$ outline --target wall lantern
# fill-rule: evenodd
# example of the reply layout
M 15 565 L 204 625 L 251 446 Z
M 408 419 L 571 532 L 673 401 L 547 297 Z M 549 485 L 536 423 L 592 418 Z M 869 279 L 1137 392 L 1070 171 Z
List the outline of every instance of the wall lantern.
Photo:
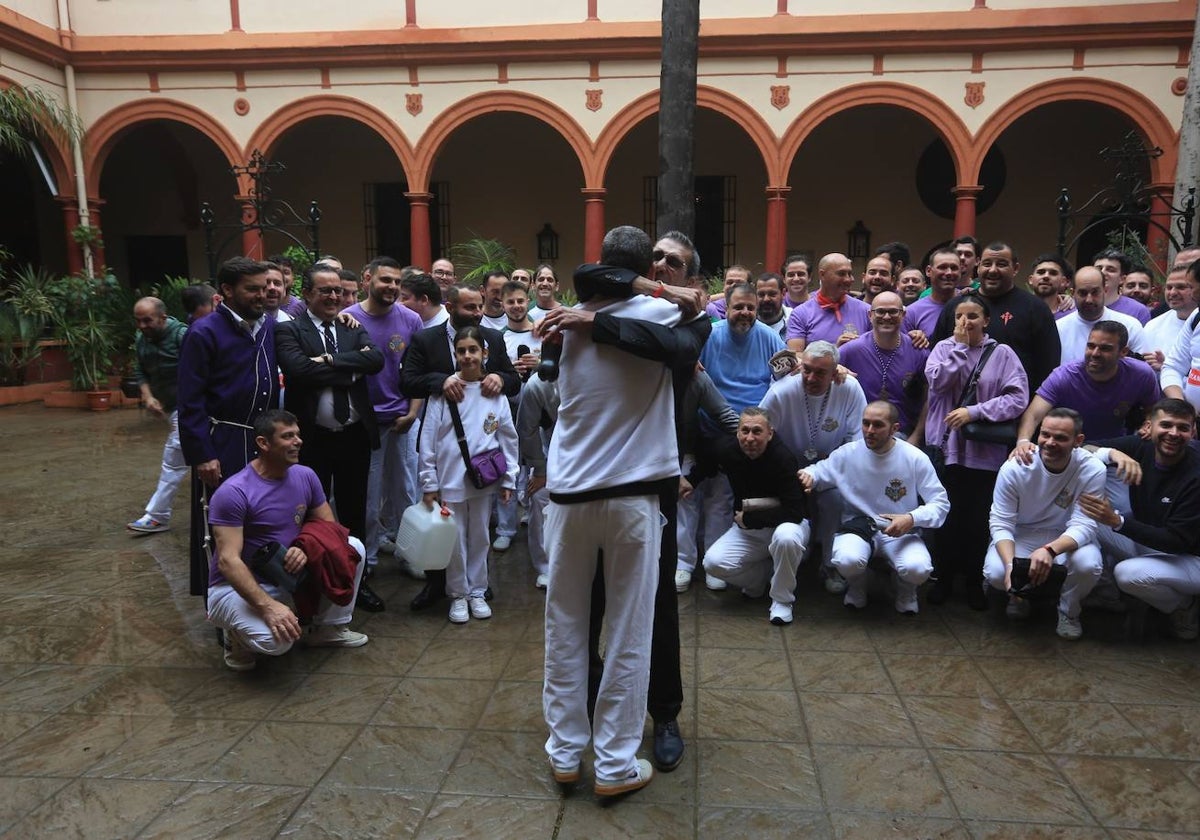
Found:
M 852 228 L 847 231 L 847 251 L 846 256 L 852 260 L 857 259 L 867 259 L 870 253 L 870 243 L 871 231 L 865 227 L 861 220 L 857 220 Z
M 549 222 L 544 223 L 543 229 L 536 234 L 537 248 L 537 256 L 539 261 L 553 261 L 558 259 L 559 247 L 559 236 L 552 228 Z

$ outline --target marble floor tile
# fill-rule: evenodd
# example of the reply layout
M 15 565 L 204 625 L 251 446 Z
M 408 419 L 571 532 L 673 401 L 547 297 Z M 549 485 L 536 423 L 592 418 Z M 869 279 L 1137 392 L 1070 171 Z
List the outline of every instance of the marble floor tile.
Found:
M 821 651 L 803 652 L 790 651 L 790 656 L 796 689 L 803 692 L 825 691 L 842 693 L 857 692 L 892 694 L 894 690 L 876 653 L 832 652 Z
M 178 780 L 197 780 L 205 778 L 205 772 L 255 725 L 251 721 L 177 718 L 148 718 L 122 743 L 86 771 L 87 775 L 105 778 L 136 778 Z
M 1156 706 L 1133 704 L 1116 704 L 1117 710 L 1142 733 L 1164 757 L 1182 759 L 1195 762 L 1200 760 L 1200 704 L 1187 706 Z
M 545 737 L 547 730 L 542 707 L 542 684 L 538 682 L 517 682 L 501 681 L 495 687 L 478 723 L 478 729 L 536 733 Z
M 1164 662 L 1145 657 L 1142 661 L 1094 663 L 1086 672 L 1096 681 L 1103 698 L 1116 703 L 1135 703 L 1172 705 L 1197 704 L 1196 686 L 1200 684 L 1200 666 L 1190 663 Z
M 1054 761 L 1100 821 L 1104 824 L 1123 828 L 1156 830 L 1200 834 L 1200 789 L 1186 774 L 1186 764 L 1169 760 L 1138 758 L 1116 758 L 1081 756 L 1057 756 Z
M 1110 703 L 1099 703 L 1040 701 L 1010 701 L 1009 705 L 1042 748 L 1049 753 L 1060 753 L 1123 756 L 1147 756 L 1156 757 L 1160 754 L 1153 744 L 1130 720 Z M 1200 709 L 1193 709 L 1195 713 L 1200 714 Z
M 992 697 L 906 697 L 904 701 L 912 720 L 926 745 L 932 747 L 1028 752 L 1036 750 L 1036 742 L 1005 701 Z
M 700 740 L 696 746 L 699 756 L 699 802 L 706 806 L 793 808 L 814 810 L 821 808 L 821 798 L 811 751 L 803 743 Z
M 533 733 L 476 731 L 467 736 L 462 748 L 451 767 L 440 789 L 444 794 L 487 795 L 498 789 L 503 790 L 514 796 L 555 799 L 559 797 L 559 787 L 548 770 L 545 748 L 546 735 Z
M 368 643 L 362 647 L 350 649 L 321 649 L 328 655 L 312 669 L 314 673 L 330 675 L 345 675 L 349 677 L 372 676 L 398 678 L 406 675 L 421 655 L 421 649 L 407 638 L 387 637 L 369 637 Z
M 875 651 L 875 646 L 864 624 L 847 620 L 827 620 L 818 618 L 811 621 L 794 623 L 789 633 L 784 634 L 785 643 L 789 651 L 795 652 L 818 651 L 841 651 L 867 653 Z
M 782 650 L 774 651 L 743 650 L 728 648 L 702 648 L 698 650 L 699 670 L 698 686 L 702 688 L 721 689 L 737 688 L 749 690 L 788 690 L 793 686 L 787 657 Z
M 970 840 L 968 829 L 961 821 L 954 819 L 917 816 L 892 816 L 836 811 L 832 811 L 829 816 L 833 826 L 833 836 L 838 840 L 878 840 L 882 838 L 921 838 L 925 840 Z
M 272 710 L 271 719 L 279 721 L 304 721 L 313 722 L 336 721 L 340 723 L 366 723 L 374 716 L 384 701 L 399 684 L 399 679 L 388 677 L 352 676 L 319 672 L 309 676 L 287 697 Z
M 512 643 L 448 638 L 441 636 L 430 643 L 411 668 L 408 675 L 418 677 L 449 677 L 457 676 L 467 679 L 499 679 L 517 646 Z M 507 679 L 517 678 L 510 675 Z
M 279 833 L 279 837 L 291 840 L 317 840 L 372 837 L 389 838 L 415 838 L 417 829 L 433 798 L 433 794 L 353 788 L 322 784 L 316 787 Z
M 1014 821 L 1005 822 L 967 821 L 966 826 L 975 840 L 1093 840 L 1104 835 L 1094 826 L 1071 826 Z M 1157 840 L 1167 840 L 1160 836 Z
M 49 717 L 50 712 L 42 712 L 0 711 L 0 747 L 28 731 Z
M 199 777 L 204 780 L 272 785 L 312 785 L 321 779 L 360 731 L 361 726 L 324 722 L 319 724 L 287 721 L 265 721 L 258 724 Z
M 698 736 L 723 740 L 802 741 L 806 737 L 795 692 L 720 690 L 699 689 L 696 719 Z
M 211 671 L 146 668 L 127 668 L 67 707 L 67 711 L 79 714 L 113 714 L 166 715 L 175 714 L 174 706 L 192 691 L 211 682 Z
M 215 837 L 269 837 L 275 834 L 307 794 L 308 788 L 243 784 L 196 783 L 189 787 L 138 836 L 146 840 L 204 840 Z
M 510 660 L 506 663 L 500 675 L 505 681 L 531 681 L 542 682 L 544 675 L 544 667 L 545 649 L 544 642 L 520 642 L 510 646 L 512 653 Z
M 1016 819 L 1036 823 L 1075 825 L 1092 825 L 1094 821 L 1086 808 L 1051 761 L 1041 755 L 1013 753 L 953 750 L 930 750 L 931 755 L 961 816 L 966 819 L 1005 821 Z
M 1085 701 L 1102 701 L 1107 699 L 1101 681 L 1094 672 L 1079 670 L 1061 658 L 1053 655 L 1034 657 L 981 657 L 976 659 L 976 663 L 1001 697 L 1016 700 Z
M 996 691 L 980 670 L 974 658 L 964 655 L 954 656 L 881 653 L 880 657 L 899 694 L 904 695 L 975 697 L 996 695 Z
M 702 648 L 735 648 L 768 651 L 782 651 L 784 634 L 797 631 L 797 627 L 780 628 L 772 625 L 764 618 L 760 621 L 751 621 L 746 618 L 730 615 L 706 615 L 700 621 L 700 627 L 696 644 Z
M 855 747 L 818 745 L 813 748 L 818 777 L 827 807 L 831 809 L 942 817 L 954 816 L 953 804 L 926 752 L 921 749 L 882 747 Z
M 379 707 L 371 721 L 375 725 L 464 729 L 475 726 L 497 683 L 490 680 L 407 677 L 403 679 Z M 531 684 L 540 688 L 541 683 Z
M 232 719 L 257 721 L 263 719 L 304 681 L 306 674 L 290 672 L 271 673 L 269 669 L 261 667 L 249 672 L 235 673 L 222 667 L 220 671 L 212 672 L 208 681 L 198 686 L 173 704 L 174 713 L 182 717 Z
M 0 764 L 5 773 L 30 776 L 71 776 L 80 774 L 109 755 L 149 719 L 120 716 L 77 715 L 60 713 L 47 719 L 0 749 Z
M 894 615 L 882 622 L 872 622 L 867 627 L 868 634 L 879 653 L 920 654 L 935 654 L 944 655 L 966 652 L 948 627 L 934 616 L 924 615 L 915 617 Z
M 121 840 L 134 836 L 157 816 L 189 786 L 184 782 L 79 779 L 67 785 L 24 818 L 13 830 L 14 836 L 35 837 L 79 837 L 91 840 Z
M 323 781 L 335 785 L 394 790 L 434 792 L 440 790 L 449 769 L 457 757 L 470 732 L 462 730 L 445 730 L 383 726 L 368 726 L 347 748 Z
M 58 777 L 44 777 L 46 778 L 0 776 L 0 835 L 10 827 L 63 787 L 70 783 L 70 779 Z
M 800 697 L 811 743 L 886 746 L 920 746 L 920 740 L 899 697 L 880 694 L 846 694 L 801 692 Z
M 438 795 L 419 828 L 417 836 L 426 840 L 477 840 L 481 838 L 550 838 L 562 807 L 555 800 L 453 795 Z
M 122 673 L 121 668 L 46 664 L 32 666 L 26 665 L 14 666 L 23 672 L 0 685 L 0 709 L 34 711 L 58 711 L 94 690 L 103 683 Z
M 708 806 L 702 804 L 699 810 L 698 831 L 696 836 L 708 840 L 742 840 L 746 838 L 793 837 L 815 840 L 826 840 L 834 836 L 826 813 L 778 809 Z
M 636 837 L 695 837 L 695 815 L 693 806 L 641 802 L 641 793 L 657 784 L 657 779 L 646 788 L 633 794 L 621 801 L 602 806 L 587 802 L 566 801 L 563 806 L 561 826 L 555 836 L 560 840 L 624 840 Z

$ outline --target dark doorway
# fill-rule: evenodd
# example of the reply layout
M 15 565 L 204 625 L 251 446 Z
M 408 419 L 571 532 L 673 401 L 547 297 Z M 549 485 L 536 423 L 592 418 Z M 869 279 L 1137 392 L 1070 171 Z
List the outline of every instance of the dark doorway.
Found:
M 190 277 L 186 239 L 184 235 L 132 235 L 125 237 L 127 262 L 129 274 L 127 281 L 132 288 L 146 290 L 161 283 L 165 277 Z
M 364 197 L 368 256 L 372 258 L 383 256 L 393 257 L 403 264 L 411 264 L 412 252 L 410 217 L 410 203 L 406 196 L 407 185 L 401 182 L 367 183 Z M 440 199 L 444 192 L 438 184 L 432 184 L 433 197 L 429 205 L 431 252 L 435 258 L 442 253 L 443 226 L 440 222 L 442 215 Z M 431 266 L 422 266 L 427 272 Z

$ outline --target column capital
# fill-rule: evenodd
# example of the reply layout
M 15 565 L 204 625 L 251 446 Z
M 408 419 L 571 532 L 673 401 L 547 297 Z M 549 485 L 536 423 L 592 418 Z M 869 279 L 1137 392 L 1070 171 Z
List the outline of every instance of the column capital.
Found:
M 980 185 L 958 185 L 952 188 L 952 192 L 958 200 L 970 200 L 974 201 L 982 191 L 984 187 Z
M 405 192 L 404 195 L 408 200 L 410 204 L 424 205 L 428 206 L 434 198 L 434 194 L 429 192 Z
M 586 201 L 605 201 L 608 189 L 602 187 L 598 188 L 585 188 L 579 190 Z
M 767 197 L 769 201 L 782 200 L 786 200 L 792 189 L 790 186 L 767 186 L 765 189 Z

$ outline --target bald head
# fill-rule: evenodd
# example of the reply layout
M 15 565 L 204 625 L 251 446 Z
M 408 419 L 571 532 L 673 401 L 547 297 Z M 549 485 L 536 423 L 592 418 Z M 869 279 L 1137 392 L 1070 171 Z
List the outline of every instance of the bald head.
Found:
M 820 283 L 820 292 L 824 297 L 834 301 L 839 301 L 844 298 L 852 286 L 854 281 L 852 264 L 847 257 L 839 253 L 831 253 L 822 257 L 818 264 L 818 271 Z
M 139 299 L 134 305 L 133 312 L 136 326 L 145 338 L 155 342 L 165 329 L 167 317 L 165 304 L 159 298 L 147 296 Z

